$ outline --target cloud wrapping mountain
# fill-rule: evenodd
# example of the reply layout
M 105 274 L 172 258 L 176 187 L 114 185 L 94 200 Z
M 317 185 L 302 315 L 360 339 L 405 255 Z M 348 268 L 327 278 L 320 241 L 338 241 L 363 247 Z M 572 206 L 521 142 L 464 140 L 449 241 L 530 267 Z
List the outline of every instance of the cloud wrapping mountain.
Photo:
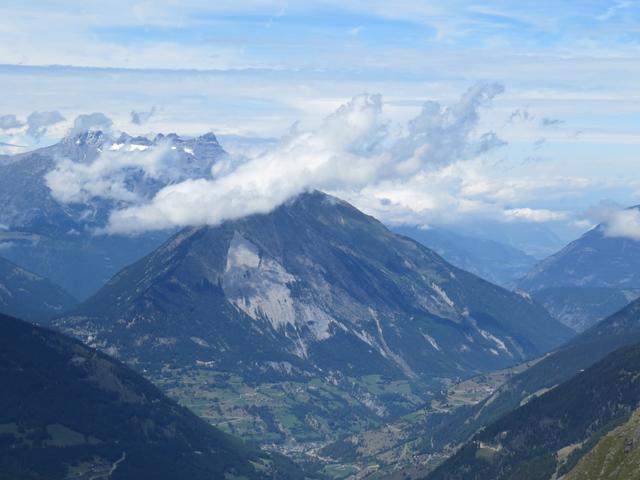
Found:
M 633 240 L 640 240 L 640 210 L 637 208 L 626 208 L 613 204 L 602 204 L 589 211 L 589 217 L 593 220 L 602 224 L 602 230 L 605 237 L 618 238 L 625 238 Z
M 152 250 L 171 233 L 160 232 L 133 238 L 95 235 L 96 231 L 105 226 L 110 212 L 115 208 L 146 201 L 165 185 L 189 178 L 211 178 L 211 167 L 228 156 L 211 133 L 195 138 L 183 138 L 173 134 L 156 136 L 152 139 L 121 134 L 116 136 L 98 131 L 90 131 L 33 151 L 5 157 L 0 160 L 0 222 L 7 231 L 2 233 L 3 255 L 12 261 L 56 282 L 79 298 L 85 298 L 119 270 Z
M 108 131 L 113 124 L 112 120 L 103 113 L 99 112 L 95 112 L 96 113 L 78 115 L 75 119 L 73 126 L 69 134 L 71 136 L 78 135 L 93 129 Z
M 105 151 L 95 160 L 89 163 L 79 163 L 67 158 L 60 160 L 54 169 L 45 175 L 45 181 L 55 199 L 65 203 L 83 203 L 97 197 L 129 203 L 138 203 L 145 199 L 144 193 L 140 188 L 142 184 L 132 184 L 131 175 L 136 170 L 140 172 L 140 176 L 148 179 L 166 182 L 186 178 L 180 167 L 177 156 L 171 148 L 170 142 L 163 142 L 153 148 L 143 145 L 130 145 L 114 144 L 109 150 Z M 117 147 L 124 147 L 126 151 L 122 151 Z
M 425 103 L 420 114 L 409 122 L 405 133 L 399 136 L 393 135 L 388 125 L 381 120 L 382 100 L 380 96 L 363 94 L 355 97 L 326 118 L 320 128 L 314 131 L 293 131 L 273 149 L 230 168 L 214 171 L 215 179 L 190 179 L 162 188 L 150 202 L 112 212 L 107 231 L 123 233 L 166 228 L 176 226 L 215 224 L 254 213 L 266 213 L 302 191 L 314 188 L 329 190 L 347 189 L 354 191 L 385 181 L 409 181 L 415 176 L 446 167 L 456 162 L 472 159 L 504 144 L 492 131 L 475 135 L 481 109 L 487 107 L 495 96 L 503 92 L 500 84 L 479 84 L 469 89 L 454 106 L 446 107 L 436 102 Z

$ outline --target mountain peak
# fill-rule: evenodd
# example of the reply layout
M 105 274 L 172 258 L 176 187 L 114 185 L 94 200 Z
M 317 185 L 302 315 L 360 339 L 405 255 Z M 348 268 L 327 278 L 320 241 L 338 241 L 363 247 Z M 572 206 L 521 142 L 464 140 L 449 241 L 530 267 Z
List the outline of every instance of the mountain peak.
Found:
M 100 130 L 90 130 L 66 137 L 60 143 L 73 144 L 79 146 L 100 146 L 105 143 L 113 140 L 111 135 Z
M 335 207 L 339 206 L 348 208 L 361 215 L 365 215 L 347 202 L 343 200 L 319 190 L 315 189 L 309 189 L 311 190 L 306 190 L 291 198 L 283 204 L 284 208 L 322 208 L 330 210 L 335 210 Z
M 555 287 L 596 287 L 624 289 L 640 289 L 640 241 L 628 237 L 607 235 L 607 223 L 600 223 L 553 255 L 543 260 L 523 278 L 518 283 L 518 287 L 527 291 L 535 291 Z M 624 210 L 636 210 L 640 206 L 632 206 Z
M 172 132 L 167 134 L 159 133 L 154 137 L 153 142 L 154 144 L 157 143 L 165 141 L 174 142 L 182 142 L 184 141 L 182 137 L 181 137 L 177 134 Z
M 208 132 L 202 135 L 193 137 L 182 136 L 174 132 L 168 133 L 159 133 L 151 138 L 144 135 L 133 136 L 125 132 L 121 132 L 116 138 L 112 133 L 99 130 L 90 130 L 88 131 L 71 135 L 64 138 L 60 141 L 60 144 L 77 147 L 101 147 L 106 144 L 132 144 L 150 146 L 168 142 L 174 144 L 179 144 L 209 146 L 214 146 L 220 150 L 222 149 L 214 132 Z
M 120 134 L 120 135 L 116 141 L 115 139 L 115 143 L 120 144 L 133 144 L 144 145 L 148 146 L 152 145 L 152 141 L 148 137 L 140 135 L 136 136 L 132 136 L 124 132 Z
M 218 140 L 216 136 L 213 132 L 208 132 L 203 135 L 196 137 L 196 140 L 200 140 L 206 142 L 214 143 L 218 144 Z

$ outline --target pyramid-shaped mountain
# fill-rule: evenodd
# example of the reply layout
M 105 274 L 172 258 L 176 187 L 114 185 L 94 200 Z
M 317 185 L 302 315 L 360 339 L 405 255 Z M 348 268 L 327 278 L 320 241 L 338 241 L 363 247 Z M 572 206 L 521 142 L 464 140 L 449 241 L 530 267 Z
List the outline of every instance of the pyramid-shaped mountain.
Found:
M 156 369 L 164 365 L 209 365 L 216 369 L 240 371 L 245 375 L 324 376 L 336 372 L 347 375 L 385 374 L 397 377 L 420 379 L 463 376 L 510 365 L 543 353 L 563 343 L 572 333 L 529 299 L 489 283 L 446 262 L 434 252 L 405 237 L 392 233 L 379 222 L 338 199 L 319 192 L 305 193 L 267 214 L 255 215 L 213 227 L 188 228 L 173 237 L 153 253 L 124 270 L 71 315 L 58 320 L 56 326 L 145 369 Z
M 552 287 L 602 287 L 622 289 L 640 288 L 640 241 L 633 238 L 608 235 L 606 224 L 600 224 L 569 244 L 559 252 L 542 261 L 523 278 L 518 284 L 519 288 L 528 291 L 534 291 Z M 632 208 L 640 209 L 640 205 Z

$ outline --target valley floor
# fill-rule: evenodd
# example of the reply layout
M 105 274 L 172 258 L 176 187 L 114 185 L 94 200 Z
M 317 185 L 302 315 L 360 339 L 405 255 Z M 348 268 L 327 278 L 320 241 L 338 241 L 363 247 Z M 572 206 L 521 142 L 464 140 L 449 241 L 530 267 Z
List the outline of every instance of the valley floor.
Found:
M 165 369 L 151 379 L 172 397 L 217 427 L 274 451 L 288 456 L 303 464 L 311 464 L 329 478 L 340 479 L 419 478 L 437 466 L 450 452 L 424 453 L 422 424 L 432 415 L 451 412 L 477 403 L 488 397 L 509 378 L 535 364 L 535 360 L 511 368 L 481 375 L 456 383 L 443 381 L 440 392 L 403 380 L 390 381 L 377 375 L 328 381 L 320 379 L 255 384 L 239 376 L 203 367 L 186 371 Z M 397 411 L 389 412 L 377 400 L 382 396 L 398 395 Z

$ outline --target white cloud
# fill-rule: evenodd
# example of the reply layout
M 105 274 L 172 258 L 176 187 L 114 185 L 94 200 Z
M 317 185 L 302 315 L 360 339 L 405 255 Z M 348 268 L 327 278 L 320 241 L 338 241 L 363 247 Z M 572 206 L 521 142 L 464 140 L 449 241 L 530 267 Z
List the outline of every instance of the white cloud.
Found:
M 113 124 L 112 120 L 103 113 L 99 112 L 88 114 L 83 114 L 79 115 L 75 118 L 73 126 L 69 134 L 73 136 L 95 129 L 99 130 L 108 131 Z
M 588 213 L 589 218 L 601 224 L 603 234 L 607 237 L 622 238 L 626 238 L 640 241 L 640 209 L 636 208 L 624 208 L 618 205 L 609 203 L 605 203 L 591 209 Z
M 514 138 L 508 118 L 514 107 L 505 105 L 502 99 L 478 118 L 468 112 L 482 108 L 463 98 L 457 102 L 449 100 L 450 108 L 440 107 L 430 120 L 427 108 L 410 123 L 416 125 L 414 133 L 405 121 L 415 110 L 416 101 L 407 102 L 401 97 L 394 96 L 384 102 L 384 112 L 377 115 L 378 128 L 371 135 L 368 153 L 363 154 L 368 162 L 381 162 L 364 185 L 353 182 L 316 182 L 315 178 L 302 183 L 310 188 L 320 188 L 344 198 L 363 210 L 388 223 L 430 224 L 463 222 L 475 218 L 487 218 L 504 221 L 516 221 L 514 214 L 504 215 L 503 210 L 522 208 L 535 210 L 560 209 L 553 218 L 559 218 L 567 211 L 582 211 L 597 198 L 616 198 L 620 192 L 632 191 L 638 186 L 628 185 L 629 179 L 607 178 L 594 172 L 595 160 L 590 166 L 583 155 L 570 149 L 560 152 L 564 162 L 541 161 L 535 165 L 520 164 L 516 143 L 526 141 L 529 149 L 533 138 Z M 303 145 L 306 137 L 318 137 L 326 128 L 322 126 L 314 130 L 315 121 L 309 121 L 309 103 L 301 102 L 299 106 L 302 127 L 280 140 L 273 138 L 245 146 L 246 136 L 255 133 L 243 131 L 239 148 L 225 138 L 221 139 L 223 146 L 230 147 L 230 153 L 243 157 L 242 162 L 231 157 L 216 163 L 214 177 L 219 179 L 233 173 L 243 161 L 253 161 L 252 165 L 263 165 L 256 159 L 286 151 L 286 144 L 296 137 Z M 147 205 L 149 193 L 133 195 L 123 189 L 117 171 L 99 175 L 101 184 L 91 184 L 81 171 L 73 171 L 79 175 L 77 181 L 61 181 L 58 185 L 61 197 L 86 198 L 96 192 L 109 198 L 116 197 L 137 207 Z M 108 113 L 120 124 L 130 127 L 128 117 L 118 117 L 116 106 L 99 104 L 99 109 Z M 191 127 L 189 133 L 211 129 L 210 118 L 193 113 L 198 122 Z M 314 117 L 334 105 L 340 105 L 340 97 L 336 96 L 318 106 L 311 105 Z M 490 131 L 494 127 L 510 140 L 509 148 L 494 150 L 502 142 Z M 167 131 L 176 128 L 163 117 L 154 121 L 154 127 Z M 616 172 L 625 167 L 623 158 L 616 160 L 618 164 L 609 163 Z M 535 108 L 536 124 L 549 112 Z M 487 149 L 496 152 L 475 161 L 475 155 Z M 453 96 L 448 86 L 439 96 L 449 99 Z M 261 119 L 257 113 L 261 125 L 272 125 L 269 115 Z M 21 138 L 3 138 L 8 143 L 23 144 Z M 232 120 L 233 124 L 246 125 L 246 118 Z M 484 93 L 501 88 L 484 85 Z M 469 95 L 487 107 L 488 101 Z M 69 127 L 61 124 L 60 131 L 63 135 Z M 520 214 L 519 221 L 533 221 L 533 215 L 527 220 Z M 215 94 L 206 90 L 201 99 Z M 143 129 L 134 130 L 133 134 L 145 134 Z M 402 105 L 402 114 L 398 116 L 398 105 Z M 144 100 L 150 104 L 155 104 L 155 100 Z
M 561 212 L 544 209 L 520 208 L 504 209 L 504 217 L 509 220 L 520 220 L 538 223 L 563 220 L 567 219 L 570 215 L 566 212 Z
M 45 180 L 55 199 L 65 203 L 84 203 L 96 197 L 123 202 L 132 203 L 144 200 L 144 191 L 132 190 L 132 185 L 145 185 L 140 178 L 136 183 L 127 181 L 132 175 L 138 172 L 148 179 L 157 179 L 161 176 L 166 177 L 169 170 L 163 163 L 170 163 L 172 152 L 169 143 L 152 149 L 123 151 L 105 151 L 94 161 L 90 163 L 77 163 L 68 159 L 61 159 L 53 170 L 46 174 Z
M 480 158 L 473 160 L 460 160 L 443 168 L 422 172 L 407 179 L 394 179 L 370 185 L 356 192 L 343 190 L 331 192 L 349 201 L 365 212 L 390 224 L 410 224 L 414 225 L 453 224 L 482 219 L 504 222 L 554 222 L 568 219 L 568 213 L 540 208 L 505 206 L 512 203 L 525 204 L 539 197 L 540 192 L 555 184 L 567 185 L 578 184 L 577 179 L 561 179 L 544 177 L 524 179 L 496 176 L 496 170 L 490 161 Z
M 627 238 L 635 240 L 640 240 L 640 212 L 636 208 L 631 210 L 619 211 L 608 220 L 605 229 L 605 235 L 611 237 L 618 237 Z
M 49 127 L 60 122 L 64 121 L 64 117 L 57 111 L 51 111 L 43 112 L 33 111 L 27 118 L 27 123 L 28 127 L 26 133 L 33 138 L 38 139 L 45 135 Z
M 119 205 L 136 205 L 149 201 L 158 190 L 164 186 L 207 173 L 212 158 L 201 158 L 199 166 L 194 166 L 189 148 L 174 145 L 168 136 L 151 144 L 123 143 L 107 143 L 102 146 L 103 150 L 97 158 L 90 162 L 76 162 L 66 158 L 58 159 L 56 167 L 45 175 L 45 180 L 54 198 L 63 203 L 85 203 L 95 198 L 100 198 L 115 202 Z
M 178 226 L 213 224 L 254 213 L 268 212 L 291 197 L 307 189 L 340 190 L 357 191 L 387 182 L 407 182 L 415 177 L 428 176 L 452 164 L 474 158 L 503 144 L 492 132 L 476 133 L 480 109 L 488 107 L 492 99 L 504 90 L 499 84 L 480 84 L 470 88 L 453 106 L 445 107 L 436 102 L 425 103 L 420 114 L 411 121 L 403 133 L 396 135 L 382 119 L 382 98 L 378 95 L 362 95 L 355 97 L 326 118 L 321 127 L 314 131 L 293 131 L 274 148 L 235 167 L 218 172 L 213 180 L 191 179 L 162 188 L 152 201 L 112 212 L 107 231 L 121 233 Z

